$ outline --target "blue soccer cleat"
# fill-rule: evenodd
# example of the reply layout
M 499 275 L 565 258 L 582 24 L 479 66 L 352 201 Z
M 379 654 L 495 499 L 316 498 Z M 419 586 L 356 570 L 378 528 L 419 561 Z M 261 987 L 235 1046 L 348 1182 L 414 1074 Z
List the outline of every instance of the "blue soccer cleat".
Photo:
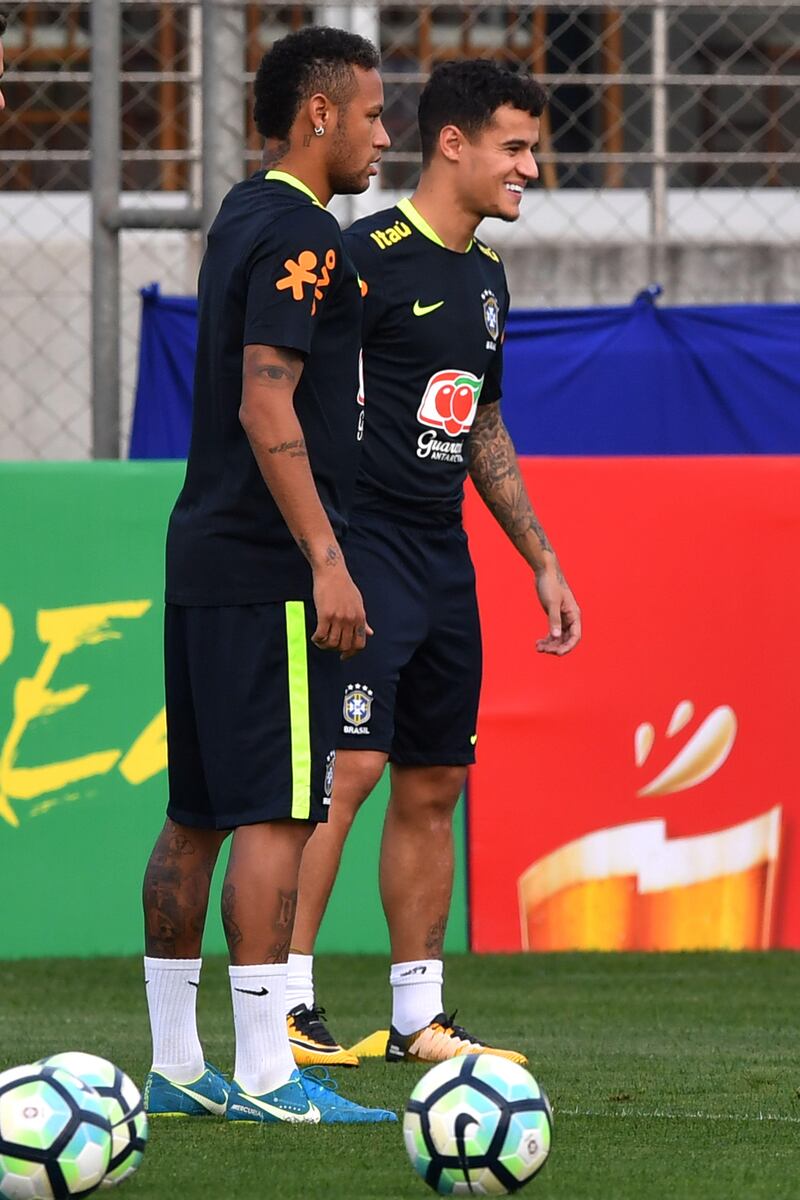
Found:
M 225 1116 L 230 1085 L 216 1068 L 205 1062 L 205 1070 L 199 1078 L 189 1083 L 183 1084 L 174 1082 L 158 1072 L 150 1070 L 145 1083 L 143 1097 L 145 1112 L 150 1116 L 195 1117 Z
M 334 1081 L 324 1067 L 309 1067 L 302 1072 L 302 1084 L 309 1098 L 319 1110 L 321 1124 L 332 1124 L 398 1122 L 397 1114 L 385 1109 L 364 1107 L 338 1094 L 338 1083 Z
M 320 1123 L 321 1115 L 317 1105 L 311 1101 L 298 1071 L 294 1070 L 288 1081 L 276 1089 L 257 1096 L 247 1094 L 235 1080 L 230 1086 L 226 1114 L 227 1120 L 263 1123 Z

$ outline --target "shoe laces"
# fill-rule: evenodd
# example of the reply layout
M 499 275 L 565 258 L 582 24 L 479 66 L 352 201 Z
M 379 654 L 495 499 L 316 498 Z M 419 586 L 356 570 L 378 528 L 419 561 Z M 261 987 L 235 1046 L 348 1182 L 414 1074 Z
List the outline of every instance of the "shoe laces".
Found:
M 446 1017 L 446 1021 L 440 1023 L 446 1034 L 456 1037 L 463 1041 L 478 1045 L 484 1045 L 481 1041 L 473 1035 L 468 1032 L 463 1026 L 456 1024 L 455 1020 L 458 1010 L 454 1010 L 453 1013 Z
M 305 1006 L 300 1010 L 292 1013 L 296 1027 L 305 1035 L 314 1038 L 317 1042 L 327 1045 L 333 1046 L 337 1044 L 324 1023 L 326 1012 L 325 1008 L 320 1006 Z
M 312 1065 L 301 1070 L 301 1075 L 304 1079 L 308 1078 L 314 1083 L 332 1092 L 338 1092 L 339 1085 L 338 1081 L 333 1078 L 327 1068 L 323 1065 Z

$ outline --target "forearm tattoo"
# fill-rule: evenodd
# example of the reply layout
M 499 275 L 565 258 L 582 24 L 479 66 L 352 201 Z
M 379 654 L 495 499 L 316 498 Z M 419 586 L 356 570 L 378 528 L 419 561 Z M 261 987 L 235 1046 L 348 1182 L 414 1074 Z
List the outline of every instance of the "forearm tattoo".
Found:
M 267 447 L 268 453 L 272 455 L 281 454 L 287 454 L 292 458 L 307 458 L 308 456 L 304 439 L 298 439 L 291 441 L 285 441 L 275 446 Z
M 325 551 L 321 566 L 322 565 L 329 567 L 339 565 L 342 561 L 342 553 L 339 547 L 333 544 L 329 544 Z M 310 565 L 314 566 L 312 551 L 309 541 L 306 538 L 302 537 L 298 539 L 298 546 Z
M 543 552 L 554 554 L 553 548 L 531 505 L 519 467 L 514 448 L 497 406 L 493 404 L 479 410 L 470 437 L 470 475 L 479 494 L 502 528 L 516 545 L 522 543 L 529 532 L 534 532 Z

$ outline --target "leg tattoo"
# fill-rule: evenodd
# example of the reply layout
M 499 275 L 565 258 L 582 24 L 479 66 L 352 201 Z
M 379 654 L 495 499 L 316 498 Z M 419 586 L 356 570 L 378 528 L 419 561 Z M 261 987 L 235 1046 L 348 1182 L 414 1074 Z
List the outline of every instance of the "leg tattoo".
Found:
M 145 947 L 147 956 L 171 958 L 193 958 L 199 955 L 207 908 L 211 880 L 219 849 L 224 836 L 205 831 L 192 832 L 168 820 L 155 846 L 148 864 L 143 885 L 143 899 L 145 919 Z

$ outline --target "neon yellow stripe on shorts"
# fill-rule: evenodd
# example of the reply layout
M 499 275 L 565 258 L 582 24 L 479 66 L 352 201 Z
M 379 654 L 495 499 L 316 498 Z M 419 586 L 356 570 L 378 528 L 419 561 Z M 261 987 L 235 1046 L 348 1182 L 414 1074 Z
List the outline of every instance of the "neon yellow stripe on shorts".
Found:
M 310 814 L 311 774 L 311 753 L 306 624 L 305 607 L 303 601 L 289 601 L 285 603 L 286 619 L 292 770 L 292 806 L 291 815 L 293 819 L 308 819 Z

